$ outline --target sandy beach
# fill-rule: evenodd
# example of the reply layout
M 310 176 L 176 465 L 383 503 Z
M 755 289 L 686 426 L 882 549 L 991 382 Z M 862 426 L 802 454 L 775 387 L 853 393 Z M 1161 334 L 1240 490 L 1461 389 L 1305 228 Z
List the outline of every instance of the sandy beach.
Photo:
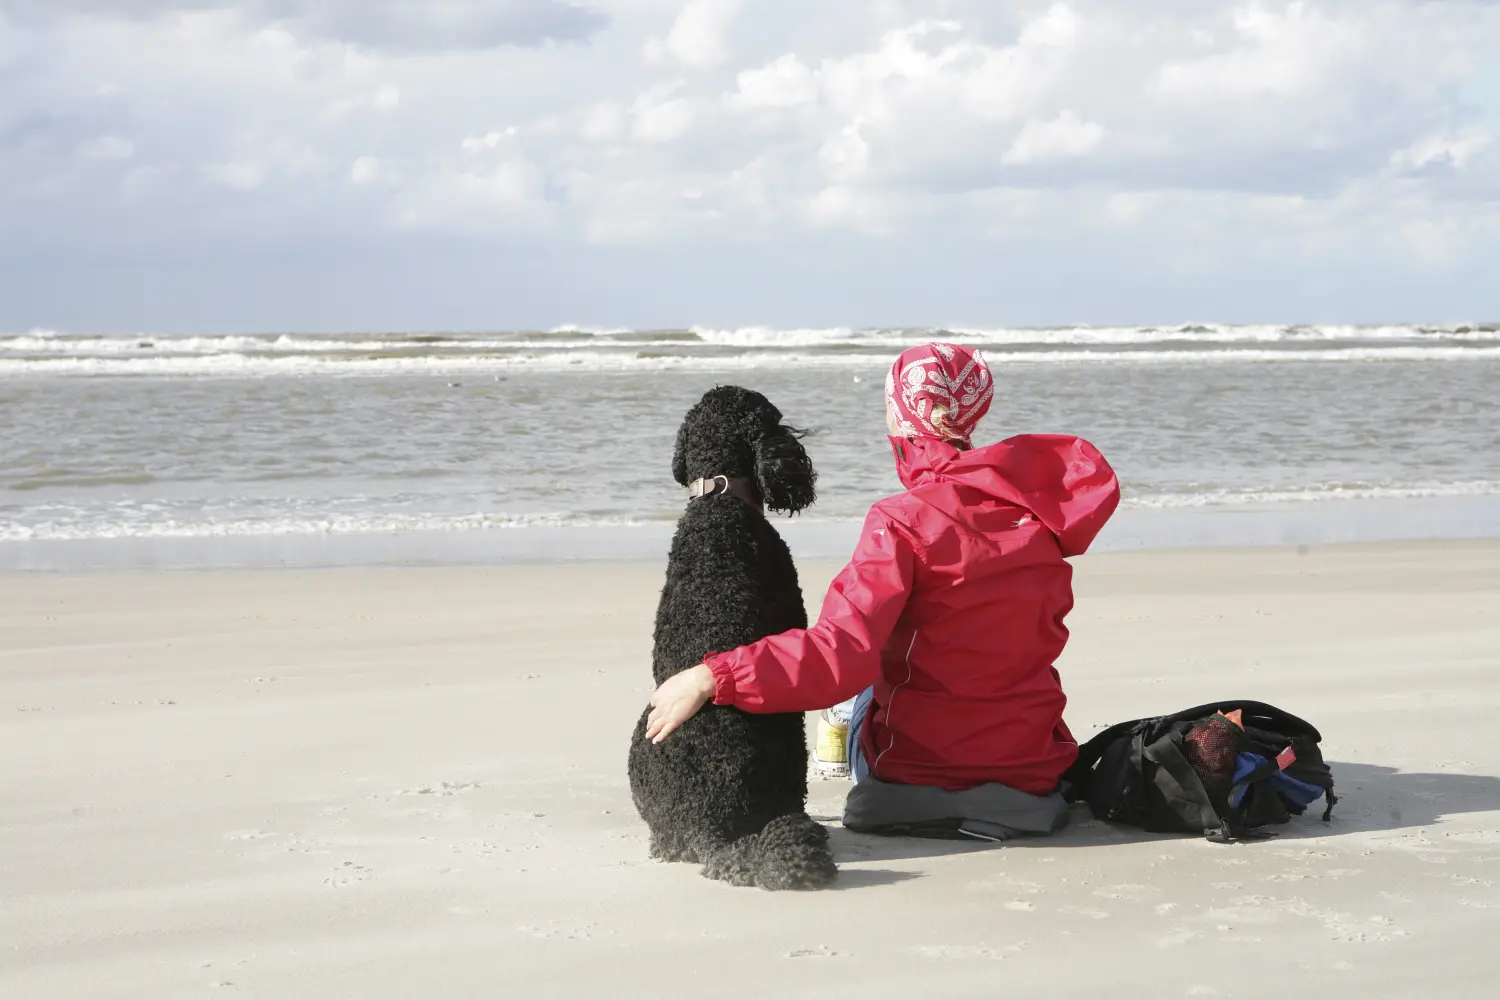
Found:
M 1075 733 L 1224 696 L 1270 700 L 1320 725 L 1343 800 L 1332 825 L 1302 818 L 1272 842 L 1227 846 L 1113 830 L 1080 813 L 1058 838 L 993 849 L 833 834 L 843 872 L 837 891 L 778 895 L 707 882 L 692 867 L 652 864 L 624 782 L 626 739 L 649 690 L 650 631 L 660 565 L 0 576 L 0 995 L 18 1000 L 208 997 L 859 997 L 1483 996 L 1500 970 L 1500 730 L 1500 543 L 1450 541 L 1330 547 L 1104 553 L 1079 560 L 1072 643 L 1062 664 Z M 845 783 L 814 782 L 810 812 L 836 825 Z M 810 610 L 837 565 L 801 566 Z

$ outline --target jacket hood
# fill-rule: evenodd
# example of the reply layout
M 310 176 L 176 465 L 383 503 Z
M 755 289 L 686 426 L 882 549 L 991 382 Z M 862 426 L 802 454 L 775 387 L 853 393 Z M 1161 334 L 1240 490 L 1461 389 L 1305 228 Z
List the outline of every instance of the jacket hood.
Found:
M 1121 495 L 1117 477 L 1103 456 L 1090 442 L 1072 435 L 1019 435 L 986 447 L 963 451 L 951 444 L 930 437 L 890 438 L 900 478 L 908 490 L 934 483 L 950 483 L 971 488 L 998 500 L 1027 510 L 1057 537 L 1064 557 L 1084 553 L 1116 509 Z M 961 499 L 951 491 L 934 491 L 923 494 L 922 499 L 960 520 Z

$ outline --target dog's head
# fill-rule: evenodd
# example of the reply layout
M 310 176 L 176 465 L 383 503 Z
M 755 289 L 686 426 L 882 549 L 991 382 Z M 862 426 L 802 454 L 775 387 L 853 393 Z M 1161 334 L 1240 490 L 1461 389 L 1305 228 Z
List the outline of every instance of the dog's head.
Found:
M 816 473 L 799 439 L 804 433 L 782 422 L 782 414 L 762 394 L 736 386 L 719 386 L 706 393 L 687 413 L 678 431 L 673 459 L 673 477 L 683 487 L 697 479 L 721 475 L 747 477 L 754 482 L 766 508 L 794 514 L 815 502 Z

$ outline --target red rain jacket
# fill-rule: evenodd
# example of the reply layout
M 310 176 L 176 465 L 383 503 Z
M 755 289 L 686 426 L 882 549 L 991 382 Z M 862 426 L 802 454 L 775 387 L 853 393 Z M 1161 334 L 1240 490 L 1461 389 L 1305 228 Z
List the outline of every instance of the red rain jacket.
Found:
M 873 505 L 853 557 L 828 590 L 818 622 L 809 629 L 789 631 L 707 659 L 716 681 L 715 703 L 758 713 L 813 711 L 838 703 L 874 684 L 874 704 L 860 739 L 875 778 L 959 790 L 994 781 L 1036 795 L 1051 793 L 1077 753 L 1077 745 L 1062 718 L 1066 700 L 1054 663 L 1069 637 L 1063 620 L 1073 606 L 1070 558 L 1085 551 L 1119 504 L 1117 476 L 1097 449 L 1080 438 L 1058 435 L 1025 435 L 967 452 L 931 438 L 891 439 L 905 492 Z

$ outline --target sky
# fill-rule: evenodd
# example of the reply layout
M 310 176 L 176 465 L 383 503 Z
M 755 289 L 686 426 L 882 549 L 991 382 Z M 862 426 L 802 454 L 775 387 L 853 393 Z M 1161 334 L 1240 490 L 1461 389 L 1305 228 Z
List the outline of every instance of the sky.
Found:
M 594 326 L 992 326 L 1193 322 L 1451 322 L 1500 320 L 1500 1 L 1444 0 L 1290 2 L 1190 0 L 593 0 L 0 0 L 0 331 L 153 332 L 468 330 Z

